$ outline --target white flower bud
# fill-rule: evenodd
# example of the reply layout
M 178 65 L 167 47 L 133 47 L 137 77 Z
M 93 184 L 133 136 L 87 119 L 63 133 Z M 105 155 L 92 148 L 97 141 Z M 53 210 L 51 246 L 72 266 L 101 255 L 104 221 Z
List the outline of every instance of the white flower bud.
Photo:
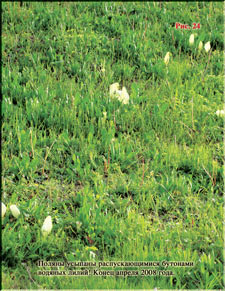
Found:
M 110 97 L 113 97 L 114 94 L 117 93 L 117 92 L 119 88 L 119 83 L 115 83 L 111 85 L 110 86 Z
M 6 212 L 6 207 L 4 203 L 2 201 L 1 204 L 1 217 L 3 218 Z
M 221 116 L 221 117 L 225 116 L 225 111 L 223 110 L 217 110 L 216 113 L 217 116 Z
M 203 44 L 202 40 L 201 42 L 200 40 L 198 48 L 200 52 L 201 49 L 202 51 Z
M 165 58 L 164 57 L 164 62 L 167 66 L 168 65 L 170 56 L 170 52 L 167 52 Z
M 51 216 L 47 216 L 47 218 L 45 220 L 41 229 L 43 236 L 47 236 L 49 233 L 50 235 L 50 233 L 52 229 L 52 220 Z
M 122 104 L 128 104 L 129 102 L 129 95 L 125 87 L 123 87 L 122 90 L 121 95 L 121 99 L 123 99 L 120 101 L 124 103 Z
M 129 102 L 129 95 L 125 87 L 122 88 L 122 90 L 119 90 L 119 84 L 117 83 L 115 83 L 110 86 L 110 97 L 118 99 L 118 100 L 124 104 L 128 104 Z
M 209 40 L 205 45 L 204 47 L 206 52 L 208 53 L 211 48 Z
M 20 214 L 20 211 L 16 205 L 11 205 L 10 208 L 12 215 L 16 218 L 18 218 Z
M 194 34 L 191 34 L 189 40 L 189 44 L 192 46 L 194 43 Z

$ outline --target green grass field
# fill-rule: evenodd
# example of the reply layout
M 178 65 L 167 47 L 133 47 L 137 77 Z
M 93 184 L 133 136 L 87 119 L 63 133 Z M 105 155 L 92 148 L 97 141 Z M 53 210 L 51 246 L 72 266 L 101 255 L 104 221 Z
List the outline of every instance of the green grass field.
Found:
M 2 7 L 2 117 L 2 202 L 8 207 L 2 221 L 2 289 L 223 289 L 223 161 L 223 117 L 215 113 L 224 107 L 223 60 L 224 43 L 223 38 L 224 23 L 223 2 L 61 2 L 3 2 Z M 138 270 L 139 276 L 40 276 L 36 273 L 41 270 L 50 271 L 50 267 L 41 268 L 37 266 L 37 260 L 69 262 L 89 261 L 152 262 L 161 262 L 159 267 L 107 267 L 100 270 Z M 110 97 L 109 86 L 116 82 L 125 87 L 130 97 L 128 105 Z M 41 230 L 45 218 L 51 215 L 53 226 L 50 235 L 43 237 Z M 193 266 L 179 267 L 162 265 L 162 261 L 173 262 L 193 262 Z M 12 216 L 9 208 L 14 203 L 21 211 L 17 219 Z M 191 25 L 191 30 L 175 29 L 175 22 Z M 153 270 L 159 271 L 165 270 L 173 272 L 172 276 L 154 275 Z M 167 52 L 171 53 L 167 66 L 164 59 Z M 211 48 L 207 53 L 204 46 L 209 40 Z M 144 276 L 140 275 L 143 269 L 152 270 Z M 189 43 L 190 34 L 194 34 L 194 44 Z M 200 24 L 200 28 L 192 29 L 192 23 Z M 203 49 L 197 49 L 202 40 Z M 64 267 L 53 270 L 66 271 Z

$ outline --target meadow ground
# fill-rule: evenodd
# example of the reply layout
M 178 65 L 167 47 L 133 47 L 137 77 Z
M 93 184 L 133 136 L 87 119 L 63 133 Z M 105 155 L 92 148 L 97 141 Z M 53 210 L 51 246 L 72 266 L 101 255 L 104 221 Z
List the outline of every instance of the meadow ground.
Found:
M 215 112 L 223 109 L 223 24 L 223 2 L 171 2 L 167 3 L 139 2 L 89 2 L 85 3 L 59 2 L 3 2 L 2 7 L 2 117 L 2 201 L 8 207 L 2 221 L 2 288 L 7 289 L 93 289 L 154 289 L 223 289 L 223 166 L 223 117 Z M 102 267 L 100 271 L 111 270 L 133 270 L 139 272 L 138 276 L 40 276 L 36 273 L 41 270 L 50 271 L 50 267 L 37 267 L 37 260 L 71 262 L 85 261 L 160 262 L 159 267 Z M 125 87 L 130 97 L 129 105 L 109 97 L 109 86 L 116 82 Z M 41 226 L 48 215 L 52 217 L 53 228 L 48 236 L 42 237 Z M 185 267 L 163 265 L 162 261 L 173 262 L 194 262 Z M 21 210 L 18 219 L 13 217 L 9 209 L 13 203 Z M 191 30 L 174 27 L 176 22 L 190 25 Z M 163 269 L 172 272 L 172 276 L 158 275 Z M 167 52 L 171 53 L 167 64 L 163 61 Z M 210 51 L 205 51 L 205 44 L 210 40 Z M 66 266 L 53 269 L 67 272 Z M 188 42 L 194 33 L 194 43 Z M 204 46 L 199 49 L 200 40 Z

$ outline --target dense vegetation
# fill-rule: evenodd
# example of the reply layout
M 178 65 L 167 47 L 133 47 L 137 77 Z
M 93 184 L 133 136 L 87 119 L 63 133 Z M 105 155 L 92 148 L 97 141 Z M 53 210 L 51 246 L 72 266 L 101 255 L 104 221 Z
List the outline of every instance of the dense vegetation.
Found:
M 217 110 L 223 109 L 223 2 L 156 2 L 83 2 L 3 2 L 2 7 L 2 79 L 3 83 L 2 122 L 2 200 L 8 208 L 2 222 L 2 284 L 5 289 L 33 289 L 37 288 L 58 289 L 74 288 L 151 289 L 157 287 L 163 289 L 223 289 L 223 232 L 222 222 L 223 208 L 223 117 L 215 114 Z M 40 259 L 47 261 L 185 261 L 194 262 L 194 267 L 169 267 L 174 276 L 80 277 L 50 277 L 38 276 L 36 262 Z M 130 104 L 123 104 L 109 95 L 109 86 L 116 82 L 126 87 L 130 97 Z M 43 237 L 41 230 L 43 222 L 48 215 L 52 216 L 53 228 L 48 237 Z M 176 21 L 185 24 L 200 23 L 200 29 L 183 30 L 174 28 Z M 9 208 L 11 204 L 16 204 L 21 213 L 17 220 L 11 214 Z M 204 44 L 210 40 L 211 48 L 209 52 L 197 49 L 201 40 Z M 165 65 L 164 58 L 167 52 L 171 53 L 169 63 Z M 194 44 L 190 46 L 189 37 L 194 33 Z

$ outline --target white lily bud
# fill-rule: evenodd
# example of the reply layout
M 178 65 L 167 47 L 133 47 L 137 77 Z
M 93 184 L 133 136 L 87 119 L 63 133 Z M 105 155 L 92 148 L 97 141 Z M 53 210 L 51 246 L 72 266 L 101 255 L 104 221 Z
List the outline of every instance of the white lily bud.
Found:
M 4 203 L 2 201 L 1 204 L 1 217 L 3 218 L 6 212 L 6 207 Z
M 216 113 L 217 116 L 221 116 L 221 117 L 225 116 L 225 111 L 223 110 L 217 110 Z
M 200 40 L 198 48 L 200 52 L 201 49 L 202 51 L 203 44 L 202 40 L 201 42 Z
M 167 66 L 168 65 L 170 56 L 170 52 L 167 52 L 165 58 L 164 57 L 164 62 Z
M 210 43 L 210 41 L 208 41 L 205 45 L 204 47 L 206 52 L 208 53 L 211 48 Z
M 47 236 L 49 233 L 50 235 L 50 233 L 52 229 L 52 220 L 51 216 L 47 216 L 47 218 L 45 220 L 41 229 L 43 236 Z
M 20 214 L 20 211 L 16 205 L 11 205 L 10 208 L 12 215 L 16 218 L 18 218 Z
M 129 102 L 129 95 L 125 87 L 122 88 L 122 90 L 119 90 L 119 84 L 117 83 L 115 83 L 110 86 L 110 97 L 118 99 L 118 100 L 124 104 L 128 104 Z
M 120 101 L 124 103 L 122 104 L 128 104 L 129 102 L 129 95 L 125 87 L 123 87 L 122 90 L 121 95 L 121 99 L 123 99 Z
M 110 86 L 110 97 L 114 97 L 112 96 L 118 91 L 119 87 L 119 83 L 115 83 L 111 85 Z
M 194 34 L 191 34 L 189 40 L 189 44 L 192 46 L 194 43 Z

